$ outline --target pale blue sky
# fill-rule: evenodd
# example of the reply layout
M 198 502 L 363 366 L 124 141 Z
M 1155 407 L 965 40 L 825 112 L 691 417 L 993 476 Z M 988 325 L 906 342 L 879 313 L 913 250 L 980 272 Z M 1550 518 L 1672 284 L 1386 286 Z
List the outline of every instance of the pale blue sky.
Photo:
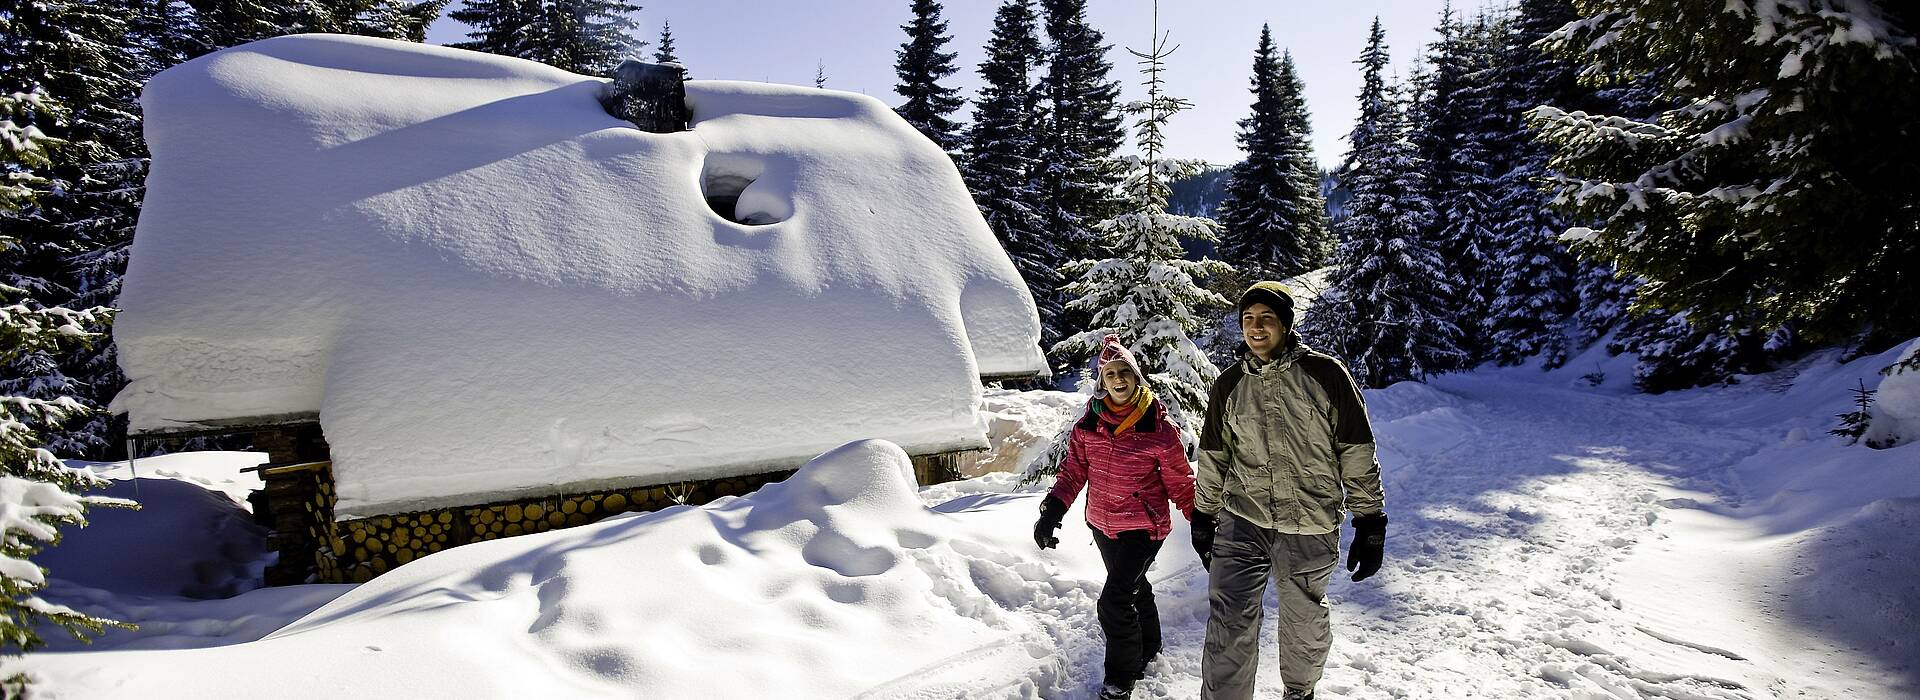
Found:
M 1193 101 L 1194 108 L 1175 117 L 1169 126 L 1168 145 L 1171 154 L 1225 164 L 1241 158 L 1233 136 L 1252 99 L 1247 87 L 1261 23 L 1271 23 L 1276 44 L 1291 51 L 1307 86 L 1317 154 L 1324 165 L 1334 165 L 1346 150 L 1344 139 L 1355 117 L 1360 78 L 1354 60 L 1362 48 L 1372 19 L 1381 16 L 1396 69 L 1403 76 L 1434 36 L 1434 28 L 1444 0 L 1183 0 L 1166 0 L 1161 7 L 1160 25 L 1181 48 L 1167 61 L 1167 92 Z M 812 85 L 817 62 L 824 62 L 828 88 L 864 92 L 896 105 L 902 100 L 894 91 L 894 52 L 906 38 L 899 26 L 910 20 L 909 0 L 816 0 L 809 2 L 730 0 L 637 0 L 644 8 L 636 17 L 648 42 L 656 40 L 662 20 L 672 22 L 677 52 L 695 79 L 720 78 Z M 1152 0 L 1091 0 L 1090 21 L 1116 46 L 1110 55 L 1127 100 L 1143 96 L 1134 60 L 1124 47 L 1145 48 L 1151 39 Z M 944 11 L 961 71 L 947 80 L 971 100 L 980 84 L 977 73 L 998 0 L 947 0 Z M 442 17 L 428 32 L 432 44 L 463 40 L 467 26 Z M 1455 8 L 1477 8 L 1479 0 L 1461 0 Z

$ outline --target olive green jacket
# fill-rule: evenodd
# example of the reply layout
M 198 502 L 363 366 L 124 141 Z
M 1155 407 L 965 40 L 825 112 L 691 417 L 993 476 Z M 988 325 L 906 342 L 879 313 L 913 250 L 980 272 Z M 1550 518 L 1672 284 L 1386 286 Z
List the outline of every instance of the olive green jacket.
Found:
M 1342 508 L 1356 515 L 1382 513 L 1384 493 L 1373 437 L 1362 397 L 1345 366 L 1332 356 L 1309 349 L 1289 332 L 1287 346 L 1273 361 L 1262 363 L 1247 353 L 1213 383 L 1200 443 L 1195 510 L 1215 514 L 1223 507 L 1253 524 L 1287 534 L 1321 534 L 1338 530 Z

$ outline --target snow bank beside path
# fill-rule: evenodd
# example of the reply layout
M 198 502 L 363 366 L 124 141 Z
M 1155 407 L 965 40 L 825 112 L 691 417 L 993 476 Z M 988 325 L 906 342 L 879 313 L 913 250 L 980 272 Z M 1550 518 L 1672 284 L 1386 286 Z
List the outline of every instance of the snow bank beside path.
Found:
M 1920 440 L 1920 366 L 1903 369 L 1895 368 L 1880 382 L 1871 413 L 1872 418 L 1867 430 L 1861 440 L 1869 445 L 1888 446 L 1913 443 Z M 1914 362 L 1916 357 L 1920 357 L 1920 338 L 1907 343 L 1905 352 L 1895 361 L 1896 366 Z
M 1920 691 L 1920 542 L 1912 535 L 1920 526 L 1920 449 L 1910 445 L 1877 451 L 1828 435 L 1861 380 L 1874 389 L 1879 371 L 1902 352 L 1900 348 L 1841 364 L 1824 352 L 1765 382 L 1692 392 L 1671 402 L 1678 408 L 1706 413 L 1734 425 L 1753 425 L 1753 446 L 1720 471 L 1679 475 L 1660 495 L 1657 535 L 1619 567 L 1621 604 L 1642 618 L 1645 632 L 1685 648 L 1693 661 L 1809 697 L 1908 698 Z
M 827 452 L 789 479 L 743 498 L 615 518 L 578 528 L 469 545 L 430 555 L 356 588 L 260 641 L 211 649 L 34 654 L 24 663 L 61 697 L 207 698 L 216 697 L 755 697 L 778 691 L 784 697 L 1044 695 L 1058 696 L 1088 681 L 1085 668 L 1068 675 L 1055 639 L 1089 639 L 1095 586 L 1056 567 L 1083 574 L 1100 570 L 1088 534 L 1067 527 L 1062 552 L 1037 555 L 1027 537 L 1037 494 L 999 492 L 949 500 L 936 510 L 922 506 L 906 454 L 891 443 L 864 440 Z M 1192 560 L 1168 555 L 1159 575 Z M 1044 615 L 1063 606 L 1085 615 Z M 1050 628 L 1053 624 L 1076 625 L 1073 634 Z

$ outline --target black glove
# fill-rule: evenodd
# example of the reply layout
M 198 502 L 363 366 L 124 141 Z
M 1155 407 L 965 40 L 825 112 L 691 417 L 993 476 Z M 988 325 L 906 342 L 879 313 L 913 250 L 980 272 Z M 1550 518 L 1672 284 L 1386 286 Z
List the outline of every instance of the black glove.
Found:
M 1054 548 L 1059 542 L 1058 538 L 1053 534 L 1060 526 L 1067 509 L 1067 505 L 1052 495 L 1048 495 L 1043 499 L 1040 516 L 1034 527 L 1034 541 L 1039 549 Z
M 1217 522 L 1215 515 L 1196 510 L 1192 512 L 1190 527 L 1192 544 L 1202 563 L 1204 569 L 1210 570 L 1213 546 Z
M 1366 579 L 1378 571 L 1382 562 L 1386 527 L 1388 520 L 1384 513 L 1366 515 L 1358 515 L 1353 517 L 1354 536 L 1349 549 L 1346 569 L 1353 573 L 1352 580 L 1356 582 Z

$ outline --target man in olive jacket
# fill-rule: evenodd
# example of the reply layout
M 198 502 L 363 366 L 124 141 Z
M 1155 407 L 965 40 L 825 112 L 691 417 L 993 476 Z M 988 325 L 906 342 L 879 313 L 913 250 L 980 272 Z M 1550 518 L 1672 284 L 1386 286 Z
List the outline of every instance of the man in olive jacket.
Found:
M 1365 406 L 1351 375 L 1337 359 L 1304 346 L 1293 332 L 1293 300 L 1287 286 L 1264 280 L 1247 289 L 1239 304 L 1244 347 L 1240 361 L 1224 371 L 1212 386 L 1201 437 L 1192 532 L 1195 546 L 1210 571 L 1210 613 L 1202 664 L 1201 698 L 1249 698 L 1253 696 L 1262 605 L 1268 579 L 1277 581 L 1279 604 L 1279 655 L 1286 700 L 1311 700 L 1331 642 L 1325 590 L 1337 559 L 1341 510 L 1352 513 L 1355 533 L 1346 564 L 1355 582 L 1374 574 L 1380 566 L 1387 518 L 1383 511 L 1383 487 Z

